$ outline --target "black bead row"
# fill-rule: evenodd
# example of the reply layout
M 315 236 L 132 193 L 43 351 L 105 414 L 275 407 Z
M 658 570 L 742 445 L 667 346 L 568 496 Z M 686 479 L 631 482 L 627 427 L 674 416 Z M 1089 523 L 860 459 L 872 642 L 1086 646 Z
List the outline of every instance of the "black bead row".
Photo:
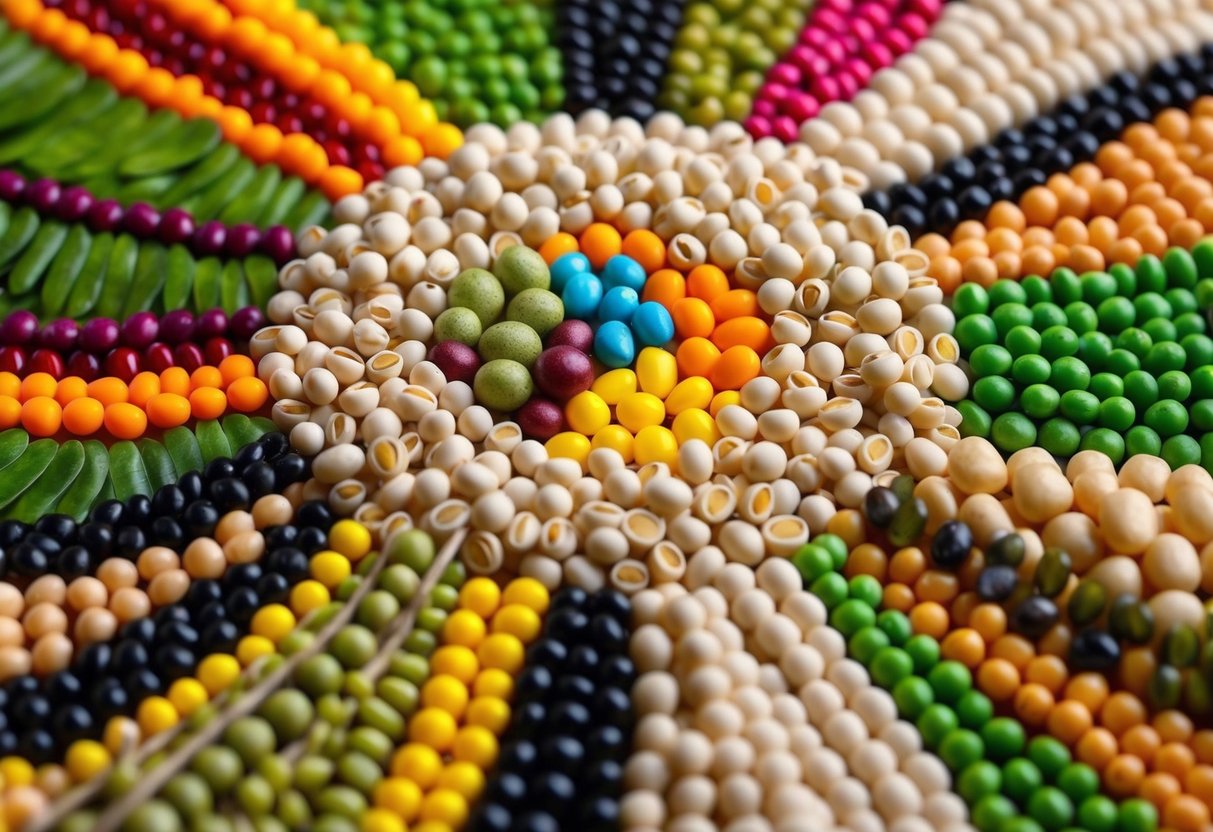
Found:
M 1199 96 L 1213 94 L 1213 44 L 1206 44 L 1197 52 L 1183 54 L 1158 62 L 1144 78 L 1127 71 L 1116 73 L 1109 81 L 1086 94 L 1068 97 L 1051 112 L 1034 118 L 1021 127 L 1002 130 L 991 142 L 953 159 L 915 183 L 901 183 L 885 191 L 871 191 L 864 195 L 864 205 L 888 218 L 891 223 L 904 226 L 913 238 L 930 231 L 948 236 L 960 221 L 983 218 L 997 200 L 1016 200 L 1032 187 L 1045 184 L 1051 174 L 1067 171 L 1076 164 L 1093 159 L 1102 144 L 1115 139 L 1132 123 L 1149 121 L 1158 113 L 1173 106 L 1187 110 Z
M 589 108 L 603 109 L 613 116 L 630 116 L 643 123 L 657 111 L 656 105 L 674 41 L 682 22 L 685 0 L 568 0 L 557 8 L 557 44 L 563 53 L 565 66 L 565 109 L 575 115 Z
M 109 499 L 94 507 L 87 522 L 78 524 L 73 518 L 61 514 L 44 516 L 31 525 L 13 519 L 0 523 L 0 578 L 31 580 L 45 574 L 55 574 L 69 582 L 75 578 L 93 574 L 100 563 L 113 555 L 134 560 L 148 546 L 165 546 L 179 551 L 197 537 L 209 536 L 219 519 L 228 511 L 248 508 L 263 495 L 283 492 L 289 485 L 307 479 L 308 461 L 289 449 L 284 435 L 270 432 L 242 448 L 233 458 L 214 459 L 200 472 L 188 472 L 176 482 L 161 487 L 153 496 L 135 495 L 124 502 Z
M 149 617 L 126 623 L 111 641 L 91 644 L 79 652 L 69 668 L 41 680 L 30 674 L 11 680 L 0 689 L 0 757 L 17 753 L 35 764 L 61 759 L 68 745 L 79 739 L 99 737 L 110 717 L 133 714 L 145 697 L 164 694 L 173 681 L 193 672 L 200 660 L 211 653 L 232 653 L 257 610 L 266 604 L 286 602 L 293 586 L 308 577 L 310 556 L 327 545 L 327 533 L 335 519 L 326 503 L 318 501 L 301 504 L 292 524 L 265 527 L 266 553 L 258 562 L 230 566 L 221 579 L 194 579 L 182 601 L 163 607 Z M 250 506 L 254 491 L 234 475 L 210 479 L 209 498 L 200 497 L 187 504 L 184 521 L 195 536 L 210 536 L 224 512 Z M 307 464 L 275 439 L 276 434 L 258 439 L 262 452 L 248 451 L 243 471 L 264 461 L 272 465 L 294 457 L 274 478 L 272 491 L 279 491 L 308 475 Z M 80 527 L 146 528 L 135 519 L 143 516 L 147 498 L 135 498 L 125 504 L 109 500 L 94 509 L 94 519 Z M 215 496 L 235 487 L 250 492 L 238 502 L 214 501 Z M 187 483 L 181 493 L 191 495 L 196 488 Z M 154 523 L 154 511 L 143 522 Z M 174 486 L 181 490 L 184 478 Z
M 628 653 L 630 601 L 618 592 L 607 590 L 591 593 L 569 586 L 556 594 L 546 619 L 544 634 L 528 650 L 526 667 L 517 679 L 512 722 L 503 740 L 498 766 L 467 828 L 476 832 L 553 832 L 575 829 L 585 832 L 613 832 L 618 826 L 618 806 L 622 791 L 623 766 L 630 751 L 633 722 L 630 689 L 637 673 Z

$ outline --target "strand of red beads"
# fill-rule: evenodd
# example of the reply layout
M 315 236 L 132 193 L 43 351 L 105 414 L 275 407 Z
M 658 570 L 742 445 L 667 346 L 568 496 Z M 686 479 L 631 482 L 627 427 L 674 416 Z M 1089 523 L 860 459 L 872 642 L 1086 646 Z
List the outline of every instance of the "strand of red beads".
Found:
M 115 376 L 127 383 L 142 371 L 161 372 L 176 365 L 192 372 L 203 365 L 217 365 L 229 355 L 246 352 L 247 340 L 267 322 L 263 313 L 256 306 L 247 306 L 229 316 L 221 309 L 213 309 L 196 316 L 188 310 L 175 310 L 159 316 L 151 312 L 136 313 L 120 323 L 110 318 L 95 318 L 82 325 L 69 318 L 60 318 L 41 328 L 35 314 L 25 310 L 11 312 L 0 324 L 0 369 L 22 377 L 35 372 L 45 372 L 57 379 L 75 375 L 89 381 L 102 376 Z

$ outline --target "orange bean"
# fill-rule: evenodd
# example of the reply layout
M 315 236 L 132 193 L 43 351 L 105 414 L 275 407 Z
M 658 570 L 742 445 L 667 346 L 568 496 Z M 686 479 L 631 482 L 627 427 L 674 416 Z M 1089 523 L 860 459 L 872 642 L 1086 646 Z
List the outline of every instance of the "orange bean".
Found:
M 729 285 L 728 278 L 719 267 L 709 264 L 704 264 L 693 268 L 686 278 L 688 296 L 698 298 L 710 304 L 715 298 L 729 291 Z
M 758 317 L 736 317 L 718 324 L 712 334 L 711 341 L 724 352 L 735 346 L 743 345 L 762 355 L 774 345 L 769 326 Z
M 642 291 L 642 300 L 646 302 L 653 301 L 659 303 L 672 313 L 676 304 L 687 296 L 687 288 L 685 278 L 675 269 L 660 269 L 649 276 Z
M 721 351 L 711 341 L 704 337 L 693 337 L 683 340 L 676 350 L 676 360 L 683 378 L 694 376 L 710 377 L 722 357 Z
M 738 390 L 747 382 L 758 376 L 761 371 L 761 363 L 758 354 L 749 346 L 738 345 L 730 347 L 721 353 L 720 358 L 711 371 L 710 381 L 717 390 Z
M 672 315 L 678 335 L 682 338 L 698 337 L 705 338 L 711 336 L 716 327 L 716 320 L 709 305 L 702 300 L 692 297 L 686 297 L 673 304 Z

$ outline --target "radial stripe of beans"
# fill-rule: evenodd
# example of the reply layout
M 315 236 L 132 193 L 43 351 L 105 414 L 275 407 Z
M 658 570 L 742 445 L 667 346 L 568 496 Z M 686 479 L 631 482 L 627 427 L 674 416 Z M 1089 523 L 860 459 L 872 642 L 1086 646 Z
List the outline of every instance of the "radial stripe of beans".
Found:
M 1032 186 L 1045 184 L 1049 176 L 1093 158 L 1101 143 L 1115 139 L 1127 125 L 1148 120 L 1167 107 L 1189 107 L 1198 95 L 1213 92 L 1213 48 L 1205 47 L 1198 52 L 1186 53 L 1159 61 L 1144 78 L 1130 71 L 1117 72 L 1104 84 L 1082 95 L 1068 97 L 1048 113 L 1041 114 L 1019 127 L 1004 129 L 990 142 L 943 163 L 941 168 L 912 183 L 901 183 L 887 190 L 872 190 L 865 195 L 865 205 L 880 212 L 915 236 L 929 231 L 949 235 L 959 221 L 984 217 L 994 200 L 1018 199 Z
M 874 73 L 893 64 L 896 58 L 910 51 L 916 42 L 927 36 L 930 27 L 938 18 L 943 8 L 942 0 L 869 0 L 856 4 L 846 0 L 825 0 L 814 9 L 796 41 L 770 71 L 756 98 L 753 113 L 745 121 L 746 128 L 757 138 L 774 136 L 782 141 L 794 141 L 801 122 L 816 116 L 824 105 L 836 101 L 849 101 L 868 84 Z
M 1090 162 L 1084 162 L 1026 191 L 1016 204 L 1007 200 L 994 204 L 983 222 L 964 221 L 952 232 L 951 241 L 933 233 L 920 238 L 916 245 L 932 258 L 931 272 L 943 286 L 953 288 L 964 280 L 988 285 L 998 278 L 1031 274 L 1044 275 L 1061 265 L 1080 273 L 1104 269 L 1114 263 L 1134 264 L 1144 253 L 1161 257 L 1170 245 L 1191 248 L 1213 225 L 1213 96 L 1202 96 L 1188 112 L 1173 108 L 1160 112 L 1151 123 L 1138 123 L 1125 130 L 1120 140 L 1103 144 Z
M 881 610 L 880 581 L 870 573 L 871 543 L 852 546 L 841 573 L 836 570 L 830 552 L 842 539 L 828 533 L 813 540 L 792 557 L 806 582 L 830 610 L 830 622 L 848 638 L 848 655 L 866 666 L 874 682 L 891 691 L 900 716 L 915 723 L 925 745 L 953 772 L 952 788 L 970 808 L 969 822 L 982 832 L 1014 828 L 1059 828 L 1065 826 L 1111 830 L 1118 822 L 1129 828 L 1152 830 L 1158 827 L 1158 812 L 1145 801 L 1130 799 L 1118 805 L 1099 793 L 1098 771 L 1084 762 L 1075 762 L 1064 744 L 1050 737 L 1029 738 L 1022 724 L 1011 718 L 995 716 L 995 706 L 965 663 L 949 658 L 948 640 L 941 641 L 915 627 L 916 617 L 893 609 Z
M 570 586 L 555 594 L 543 636 L 530 647 L 527 666 L 518 678 L 513 718 L 505 736 L 498 768 L 487 785 L 485 796 L 469 824 L 469 829 L 485 832 L 523 828 L 539 831 L 580 828 L 595 832 L 617 829 L 623 767 L 631 743 L 632 713 L 629 691 L 636 672 L 628 654 L 628 622 L 631 606 L 626 597 L 610 589 L 591 593 Z
M 527 645 L 539 637 L 550 602 L 548 591 L 538 581 L 517 577 L 502 589 L 489 578 L 476 577 L 464 584 L 450 614 L 440 623 L 440 644 L 430 658 L 429 677 L 420 688 L 419 708 L 409 719 L 405 741 L 392 756 L 389 777 L 381 782 L 373 794 L 374 809 L 397 823 L 440 824 L 459 830 L 467 821 L 473 804 L 483 789 L 486 775 L 499 759 L 499 738 L 509 723 L 516 676 L 523 670 Z
M 302 505 L 293 522 L 270 532 L 277 544 L 262 561 L 233 566 L 219 579 L 194 580 L 181 601 L 161 608 L 152 617 L 137 619 L 125 624 L 113 640 L 93 643 L 81 651 L 69 667 L 42 680 L 26 675 L 9 682 L 0 712 L 4 728 L 0 732 L 0 754 L 17 753 L 40 764 L 60 757 L 68 744 L 79 739 L 100 737 L 108 718 L 133 714 L 146 698 L 166 694 L 172 682 L 194 672 L 203 656 L 234 652 L 260 606 L 285 600 L 292 585 L 306 577 L 306 557 L 323 546 L 324 534 L 332 523 L 332 513 L 321 502 Z
M 691 123 L 710 126 L 723 118 L 740 121 L 749 114 L 754 96 L 762 86 L 764 74 L 796 41 L 796 35 L 804 21 L 808 0 L 767 0 L 753 5 L 731 0 L 700 0 L 689 5 L 675 43 L 660 100 L 661 104 L 677 112 Z
M 685 0 L 606 0 L 602 2 L 571 0 L 557 8 L 558 44 L 564 54 L 566 95 L 565 108 L 576 115 L 590 108 L 602 109 L 613 115 L 634 117 L 643 123 L 656 112 L 661 83 L 683 13 Z

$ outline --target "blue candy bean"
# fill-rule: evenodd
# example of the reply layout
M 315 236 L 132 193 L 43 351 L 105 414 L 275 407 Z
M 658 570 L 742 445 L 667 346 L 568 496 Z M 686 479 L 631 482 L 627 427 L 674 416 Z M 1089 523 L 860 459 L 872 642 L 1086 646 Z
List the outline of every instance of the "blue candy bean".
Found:
M 659 303 L 651 301 L 640 304 L 633 316 L 631 322 L 631 327 L 637 341 L 644 346 L 662 346 L 674 337 L 675 329 L 673 320 L 668 311 Z
M 631 366 L 635 357 L 636 350 L 632 332 L 625 323 L 618 321 L 606 321 L 596 330 L 594 341 L 594 355 L 604 365 L 613 369 Z
M 598 317 L 603 321 L 615 320 L 626 323 L 631 320 L 640 303 L 638 293 L 628 286 L 617 286 L 607 291 L 598 309 Z
M 604 287 L 601 281 L 592 274 L 587 272 L 573 275 L 564 286 L 561 296 L 564 306 L 566 318 L 590 319 L 595 315 L 603 298 Z
M 626 286 L 634 290 L 638 293 L 642 291 L 647 278 L 644 268 L 635 260 L 625 255 L 614 255 L 607 262 L 602 270 L 601 277 L 608 289 L 618 286 Z
M 551 284 L 550 290 L 557 294 L 561 293 L 570 279 L 578 274 L 590 273 L 593 269 L 587 256 L 579 252 L 569 252 L 558 257 L 550 266 Z

